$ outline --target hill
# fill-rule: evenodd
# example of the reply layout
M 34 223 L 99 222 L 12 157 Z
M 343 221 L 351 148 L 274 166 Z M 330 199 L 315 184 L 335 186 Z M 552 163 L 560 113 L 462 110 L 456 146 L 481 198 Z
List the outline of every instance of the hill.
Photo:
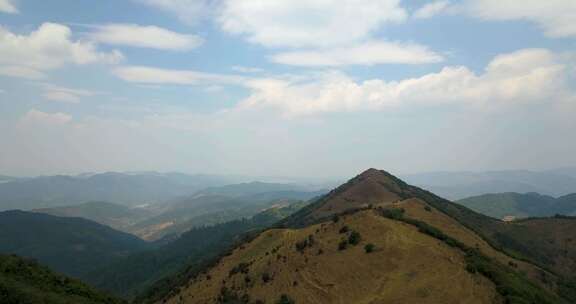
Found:
M 216 256 L 222 251 L 238 241 L 241 235 L 250 231 L 256 231 L 270 226 L 278 221 L 295 212 L 301 207 L 303 203 L 297 203 L 284 207 L 273 207 L 261 212 L 249 219 L 236 220 L 211 226 L 194 228 L 184 233 L 180 237 L 157 248 L 133 254 L 105 266 L 85 276 L 87 281 L 100 289 L 107 290 L 115 294 L 130 297 L 142 292 L 148 287 L 153 286 L 151 290 L 161 290 L 173 280 L 181 280 L 178 276 L 169 276 L 176 274 L 185 266 L 189 269 L 196 269 L 204 262 Z
M 458 200 L 457 203 L 465 206 L 477 212 L 500 219 L 506 216 L 512 216 L 516 218 L 537 217 L 541 217 L 552 216 L 557 214 L 564 215 L 576 215 L 576 194 L 572 194 L 556 198 L 536 193 L 527 193 L 523 194 L 517 193 L 496 193 L 494 194 L 486 194 Z
M 78 205 L 39 209 L 31 210 L 34 212 L 63 217 L 79 217 L 91 220 L 98 223 L 112 227 L 115 229 L 123 231 L 129 227 L 151 216 L 151 211 L 143 208 L 132 208 L 117 204 L 106 202 L 89 202 Z
M 49 269 L 31 260 L 24 259 L 14 255 L 0 255 L 0 295 L 1 303 L 6 304 L 86 304 L 107 304 L 124 303 L 124 301 L 114 298 L 97 291 L 81 282 L 55 273 Z
M 555 199 L 554 197 L 543 195 L 536 193 L 529 193 L 523 194 L 511 192 L 505 193 L 484 194 L 479 196 L 474 196 L 456 201 L 457 203 L 467 207 L 477 212 L 496 218 L 501 219 L 507 216 L 513 216 L 517 218 L 544 216 L 554 215 L 553 211 Z
M 429 190 L 440 196 L 450 199 L 456 200 L 488 193 L 504 193 L 508 192 L 525 193 L 533 192 L 556 197 L 565 195 L 573 192 L 576 187 L 576 169 L 572 168 L 565 168 L 556 170 L 538 171 L 518 170 L 475 172 L 435 172 L 406 175 L 402 177 L 410 183 Z
M 149 244 L 132 235 L 118 231 L 106 226 L 84 219 L 58 217 L 44 214 L 20 211 L 7 211 L 0 213 L 0 253 L 16 254 L 28 258 L 33 258 L 59 272 L 76 277 L 81 277 L 84 273 L 94 270 L 111 261 L 134 252 L 148 248 Z
M 410 185 L 383 171 L 370 169 L 290 216 L 272 229 L 255 236 L 211 264 L 206 270 L 189 273 L 190 280 L 173 288 L 167 295 L 157 295 L 149 301 L 160 300 L 169 303 L 458 303 L 570 303 L 574 301 L 572 287 L 558 271 L 550 270 L 533 255 L 516 256 L 512 254 L 513 248 L 504 242 L 500 242 L 484 227 L 494 223 L 504 236 L 514 238 L 511 230 L 502 229 L 506 224 L 479 214 Z M 551 231 L 558 229 L 557 223 L 551 222 Z M 544 240 L 538 239 L 537 243 L 546 247 Z

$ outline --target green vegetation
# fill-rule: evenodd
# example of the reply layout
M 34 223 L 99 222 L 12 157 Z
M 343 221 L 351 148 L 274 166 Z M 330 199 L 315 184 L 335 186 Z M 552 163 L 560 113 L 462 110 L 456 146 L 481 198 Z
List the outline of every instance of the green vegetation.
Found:
M 33 261 L 24 259 L 13 255 L 0 255 L 0 303 L 5 304 L 60 304 L 64 303 L 75 304 L 110 304 L 123 303 L 123 301 L 106 295 L 95 290 L 80 281 L 57 274 Z
M 84 279 L 89 272 L 101 269 L 105 265 L 125 255 L 147 249 L 150 245 L 134 236 L 91 221 L 79 218 L 67 218 L 38 213 L 19 211 L 0 212 L 0 252 L 13 254 L 33 258 L 59 272 L 68 275 Z
M 280 298 L 276 303 L 279 304 L 295 304 L 295 301 L 292 299 L 287 295 L 286 294 L 282 294 Z
M 371 243 L 364 245 L 364 249 L 366 253 L 372 253 L 375 249 L 375 245 Z
M 349 236 L 348 238 L 348 242 L 349 244 L 354 246 L 359 244 L 361 240 L 361 234 L 356 231 L 352 231 Z

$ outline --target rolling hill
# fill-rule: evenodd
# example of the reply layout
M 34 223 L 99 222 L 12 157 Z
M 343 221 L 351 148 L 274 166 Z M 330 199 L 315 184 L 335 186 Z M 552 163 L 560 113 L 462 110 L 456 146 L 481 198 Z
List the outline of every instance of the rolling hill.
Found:
M 24 259 L 14 255 L 0 255 L 0 299 L 2 304 L 120 304 L 125 302 L 102 293 L 77 280 L 57 274 L 45 267 L 32 260 Z
M 512 216 L 516 218 L 537 217 L 541 217 L 552 216 L 557 214 L 564 215 L 576 215 L 576 194 L 567 195 L 557 198 L 536 193 L 527 193 L 523 194 L 510 192 L 512 193 L 504 193 L 486 194 L 467 198 L 456 201 L 457 203 L 465 206 L 477 212 L 493 217 L 501 219 L 507 216 Z
M 152 211 L 142 208 L 132 208 L 117 204 L 106 202 L 89 202 L 77 205 L 38 209 L 31 210 L 34 212 L 63 217 L 78 217 L 88 219 L 95 222 L 112 227 L 112 228 L 123 231 L 129 227 L 151 216 Z
M 180 234 L 192 228 L 222 223 L 238 219 L 250 217 L 272 206 L 286 206 L 301 200 L 306 200 L 323 194 L 327 191 L 297 191 L 297 186 L 286 184 L 279 184 L 255 182 L 243 184 L 234 184 L 216 188 L 210 188 L 198 192 L 193 195 L 173 200 L 160 206 L 158 210 L 154 210 L 157 214 L 132 225 L 125 230 L 137 235 L 146 240 L 155 241 L 167 236 Z
M 38 213 L 19 211 L 6 211 L 0 213 L 0 253 L 13 254 L 29 258 L 33 258 L 59 272 L 75 277 L 81 277 L 85 273 L 96 269 L 116 259 L 150 247 L 148 243 L 132 235 L 118 231 L 106 226 L 81 218 L 67 218 Z
M 507 224 L 479 214 L 406 183 L 383 171 L 370 169 L 280 222 L 276 227 L 250 237 L 246 242 L 211 262 L 203 271 L 195 270 L 188 273 L 189 280 L 176 284 L 166 293 L 157 293 L 149 298 L 149 302 L 180 303 L 574 303 L 574 287 L 569 280 L 569 261 L 574 262 L 572 247 L 565 247 L 563 258 L 548 260 L 543 258 L 557 255 L 558 245 L 549 246 L 547 238 L 555 234 L 557 238 L 553 242 L 566 245 L 560 231 L 573 235 L 566 230 L 576 223 L 573 219 L 541 219 L 545 223 L 535 222 Z M 515 248 L 509 239 L 525 244 L 525 234 L 540 231 L 528 249 Z

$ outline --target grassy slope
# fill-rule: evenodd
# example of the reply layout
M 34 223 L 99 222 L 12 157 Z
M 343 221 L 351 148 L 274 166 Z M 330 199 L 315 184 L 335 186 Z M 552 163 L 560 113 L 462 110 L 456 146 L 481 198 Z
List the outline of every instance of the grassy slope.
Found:
M 480 275 L 467 272 L 463 253 L 419 232 L 413 226 L 383 218 L 370 211 L 365 211 L 341 217 L 339 223 L 329 222 L 300 229 L 282 229 L 268 230 L 250 243 L 235 250 L 231 256 L 225 258 L 206 275 L 201 275 L 178 295 L 170 299 L 167 303 L 179 303 L 180 297 L 188 303 L 216 303 L 224 287 L 241 297 L 246 293 L 252 301 L 262 300 L 266 303 L 275 303 L 282 294 L 287 294 L 298 303 L 465 303 L 498 303 L 499 296 L 491 282 Z M 346 250 L 338 250 L 338 243 L 349 234 L 338 233 L 344 225 L 360 233 L 362 240 L 357 246 L 349 246 Z M 314 243 L 300 252 L 295 247 L 297 243 L 307 238 L 313 235 Z M 241 263 L 249 263 L 248 272 L 230 275 L 230 271 Z M 363 246 L 372 242 L 377 249 L 371 253 L 365 253 Z M 272 278 L 268 283 L 262 279 L 266 273 Z

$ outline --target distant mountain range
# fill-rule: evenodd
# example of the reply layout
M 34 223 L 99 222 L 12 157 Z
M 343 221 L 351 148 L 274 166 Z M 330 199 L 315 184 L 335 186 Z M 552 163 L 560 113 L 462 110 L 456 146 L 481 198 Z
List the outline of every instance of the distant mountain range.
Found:
M 476 172 L 435 172 L 405 175 L 401 176 L 410 183 L 431 191 L 445 198 L 454 200 L 490 193 L 496 193 L 511 192 L 524 193 L 533 192 L 556 197 L 576 192 L 576 168 L 563 168 L 554 170 L 538 171 L 518 170 L 498 171 Z
M 0 211 L 14 209 L 26 210 L 78 204 L 93 201 L 106 201 L 131 206 L 141 205 L 162 202 L 179 196 L 190 195 L 201 189 L 208 187 L 230 184 L 242 181 L 234 177 L 203 175 L 189 175 L 178 173 L 122 173 L 110 172 L 98 174 L 85 174 L 74 176 L 49 176 L 29 178 L 7 179 L 0 183 Z
M 508 216 L 516 218 L 555 216 L 556 214 L 572 216 L 576 215 L 576 193 L 563 196 L 556 198 L 549 196 L 536 193 L 527 193 L 523 194 L 511 192 L 505 193 L 486 194 L 467 198 L 455 201 L 477 212 L 493 217 L 501 219 Z

